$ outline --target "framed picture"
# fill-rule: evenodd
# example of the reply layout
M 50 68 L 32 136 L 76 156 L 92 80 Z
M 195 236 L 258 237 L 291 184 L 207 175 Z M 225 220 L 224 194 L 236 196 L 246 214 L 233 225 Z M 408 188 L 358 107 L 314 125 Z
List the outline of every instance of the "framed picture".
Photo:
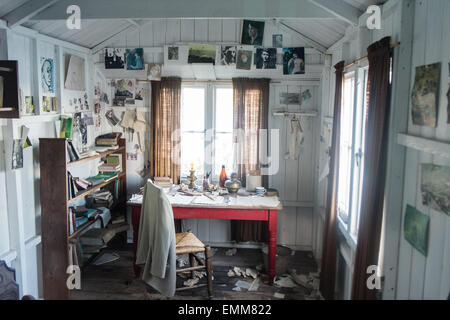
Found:
M 215 45 L 196 43 L 190 43 L 189 46 L 188 63 L 210 63 L 215 64 L 216 56 L 216 47 Z
M 241 43 L 243 44 L 261 46 L 263 43 L 263 38 L 264 32 L 265 22 L 262 21 L 244 20 L 243 23 Z
M 294 74 L 305 74 L 305 55 L 303 47 L 297 47 L 295 48 L 283 48 L 283 74 L 287 75 Z

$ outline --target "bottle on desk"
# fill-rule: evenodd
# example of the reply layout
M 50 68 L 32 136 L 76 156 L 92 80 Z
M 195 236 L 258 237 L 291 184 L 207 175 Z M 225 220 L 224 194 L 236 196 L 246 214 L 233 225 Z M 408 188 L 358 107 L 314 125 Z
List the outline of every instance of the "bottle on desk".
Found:
M 219 186 L 223 188 L 224 187 L 225 187 L 226 176 L 225 167 L 226 166 L 222 165 L 222 169 L 219 177 Z

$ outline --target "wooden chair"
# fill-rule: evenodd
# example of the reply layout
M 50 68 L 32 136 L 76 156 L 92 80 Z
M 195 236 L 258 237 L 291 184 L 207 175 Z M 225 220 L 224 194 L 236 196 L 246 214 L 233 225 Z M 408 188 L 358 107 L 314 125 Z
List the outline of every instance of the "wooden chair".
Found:
M 192 232 L 185 232 L 181 233 L 176 233 L 176 255 L 188 254 L 189 256 L 190 267 L 178 269 L 177 268 L 176 273 L 191 272 L 191 277 L 194 278 L 194 271 L 204 269 L 206 270 L 207 277 L 208 295 L 211 300 L 213 295 L 212 280 L 211 250 L 209 246 L 205 246 Z M 201 287 L 206 285 L 204 284 L 200 284 L 189 287 L 178 288 L 175 290 L 179 291 Z M 206 259 L 203 259 L 197 255 L 203 251 Z M 197 261 L 198 265 L 196 267 L 194 262 Z
M 6 265 L 5 261 L 0 260 L 0 300 L 19 300 L 19 287 L 15 280 L 15 270 L 10 268 Z M 30 296 L 31 295 L 27 295 L 23 297 L 22 296 L 22 300 L 34 300 L 34 297 Z

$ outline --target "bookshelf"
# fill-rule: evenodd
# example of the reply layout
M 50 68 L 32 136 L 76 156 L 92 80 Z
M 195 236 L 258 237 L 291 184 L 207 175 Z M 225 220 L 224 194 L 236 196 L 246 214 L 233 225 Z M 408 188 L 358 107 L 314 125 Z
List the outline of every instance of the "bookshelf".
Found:
M 98 220 L 91 220 L 78 228 L 73 234 L 69 234 L 69 206 L 76 201 L 114 182 L 119 180 L 121 193 L 115 205 L 116 206 L 121 202 L 125 203 L 126 195 L 126 144 L 125 139 L 119 139 L 119 148 L 101 153 L 97 155 L 71 162 L 67 158 L 67 140 L 62 138 L 41 138 L 39 144 L 40 172 L 41 229 L 42 246 L 43 293 L 45 299 L 55 300 L 68 299 L 71 295 L 66 283 L 69 276 L 66 272 L 69 260 L 69 241 L 76 238 Z M 77 165 L 101 158 L 113 153 L 122 155 L 122 171 L 119 175 L 100 184 L 79 192 L 76 196 L 69 200 L 68 181 L 68 169 Z

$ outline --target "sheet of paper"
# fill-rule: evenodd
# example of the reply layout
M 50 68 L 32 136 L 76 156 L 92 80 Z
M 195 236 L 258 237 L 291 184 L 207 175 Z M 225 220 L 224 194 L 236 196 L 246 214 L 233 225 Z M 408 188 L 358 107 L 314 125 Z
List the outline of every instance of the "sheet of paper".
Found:
M 194 198 L 190 196 L 186 196 L 178 193 L 175 193 L 175 195 L 168 195 L 168 198 L 171 204 L 186 205 L 190 204 L 193 199 Z
M 215 197 L 214 200 L 211 199 L 203 195 L 201 196 L 195 196 L 192 202 L 190 203 L 195 204 L 216 205 L 220 205 L 224 204 L 224 198 L 221 196 Z

